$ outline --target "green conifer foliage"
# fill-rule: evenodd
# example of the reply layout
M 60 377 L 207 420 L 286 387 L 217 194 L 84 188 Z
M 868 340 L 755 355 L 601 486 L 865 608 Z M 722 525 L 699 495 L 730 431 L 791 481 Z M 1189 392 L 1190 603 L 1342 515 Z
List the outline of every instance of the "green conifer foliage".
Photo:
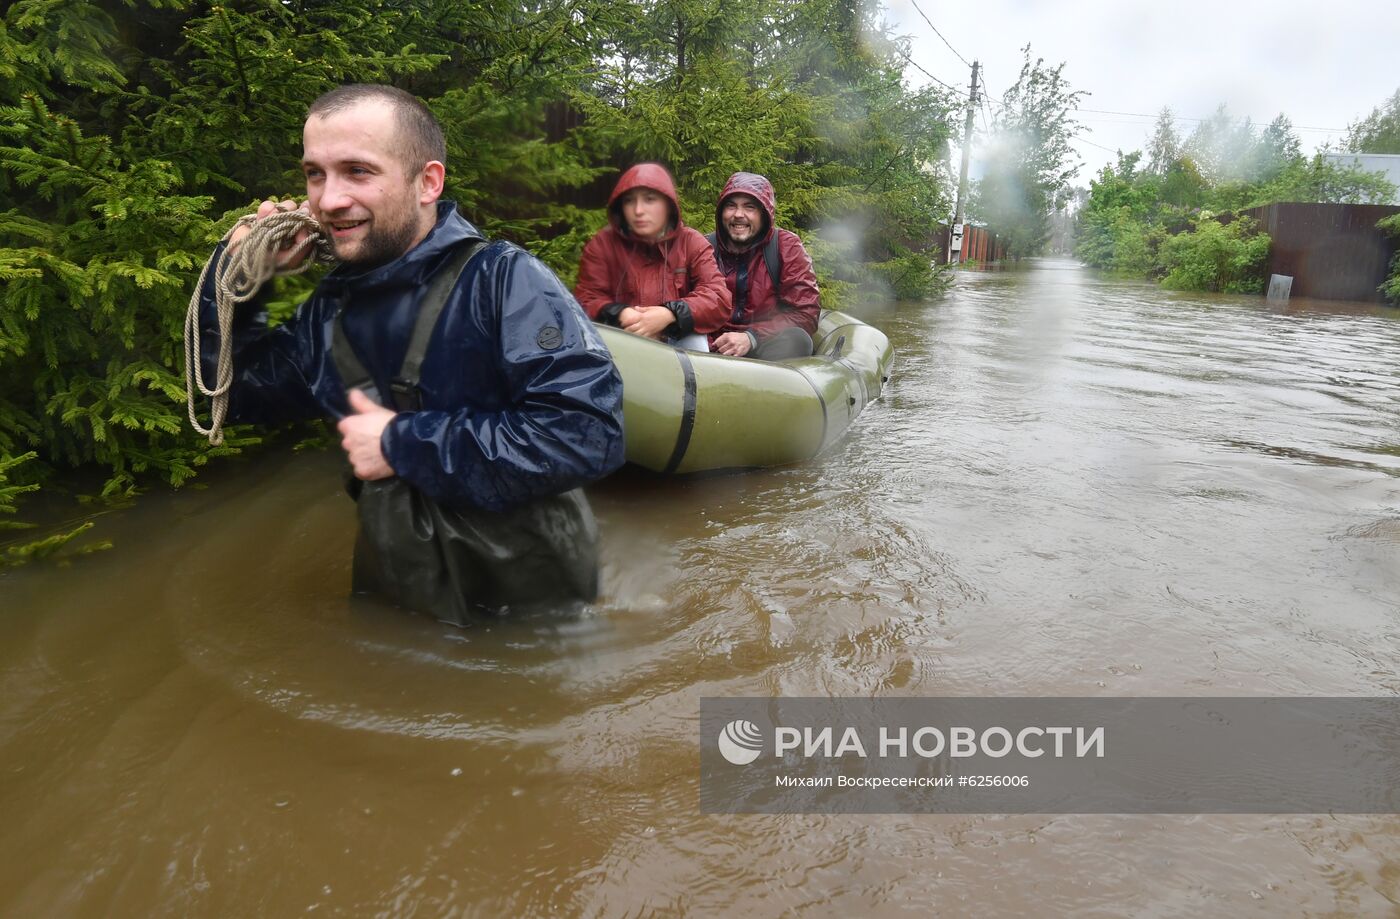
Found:
M 294 190 L 301 118 L 310 99 L 342 79 L 384 79 L 428 68 L 444 58 L 403 49 L 390 17 L 371 4 L 302 4 L 296 23 L 290 20 L 291 5 L 261 0 L 232 7 L 193 7 L 181 2 L 116 5 L 114 10 L 75 0 L 24 0 L 8 9 L 0 39 L 0 65 L 16 75 L 0 109 L 0 412 L 0 458 L 10 485 L 0 500 L 11 506 L 18 491 L 50 479 L 54 471 L 92 465 L 106 470 L 104 497 L 127 495 L 154 478 L 179 486 L 213 455 L 234 452 L 258 439 L 235 429 L 218 449 L 192 434 L 185 419 L 180 341 L 183 316 L 195 276 L 229 219 L 223 212 L 268 193 Z M 10 561 L 49 554 L 83 527 L 6 551 Z M 359 31 L 365 43 L 355 48 L 346 37 Z
M 564 0 L 522 3 L 517 0 L 225 0 L 17 0 L 0 17 L 0 511 L 11 524 L 17 499 L 64 471 L 88 466 L 105 471 L 104 495 L 125 496 L 156 480 L 179 485 L 211 458 L 261 442 L 249 429 L 231 429 L 222 448 L 211 448 L 185 421 L 180 326 L 198 270 L 232 220 L 263 197 L 301 194 L 300 143 L 305 107 L 323 91 L 348 82 L 391 82 L 423 97 L 444 123 L 448 141 L 448 191 L 471 221 L 536 253 L 569 281 L 584 241 L 604 223 L 603 202 L 619 170 L 640 159 L 660 159 L 675 171 L 689 222 L 707 231 L 723 181 L 735 170 L 764 172 L 779 189 L 779 220 L 808 239 L 830 304 L 851 303 L 859 289 L 877 286 L 898 296 L 922 296 L 940 285 L 931 258 L 949 202 L 943 189 L 951 100 L 903 85 L 904 46 L 878 26 L 878 11 L 856 0 Z M 56 551 L 77 532 L 69 526 L 30 545 L 5 550 L 11 561 Z M 274 297 L 274 318 L 287 315 L 315 279 L 283 281 Z
M 879 27 L 876 9 L 846 0 L 725 2 L 721 0 L 666 0 L 630 4 L 632 14 L 614 25 L 603 46 L 615 49 L 574 101 L 598 136 L 610 140 L 618 169 L 638 160 L 659 159 L 675 172 L 687 220 L 705 231 L 711 227 L 717 196 L 729 174 L 740 169 L 768 175 L 778 191 L 778 223 L 800 232 L 812 253 L 828 305 L 850 303 L 858 291 L 877 289 L 901 298 L 925 297 L 942 283 L 933 266 L 939 220 L 951 209 L 945 189 L 952 99 L 932 92 L 912 92 L 902 84 L 905 47 Z M 595 230 L 605 218 L 596 212 Z

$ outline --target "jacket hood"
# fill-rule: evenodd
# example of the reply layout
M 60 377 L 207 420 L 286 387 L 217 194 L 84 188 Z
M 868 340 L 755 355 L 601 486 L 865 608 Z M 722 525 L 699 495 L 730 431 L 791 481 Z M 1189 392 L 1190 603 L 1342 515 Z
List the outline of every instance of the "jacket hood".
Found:
M 770 181 L 762 175 L 746 172 L 736 172 L 729 178 L 716 204 L 715 224 L 717 238 L 730 249 L 747 249 L 766 243 L 774 230 L 776 201 L 774 189 Z M 725 200 L 736 194 L 745 194 L 757 199 L 765 215 L 765 224 L 752 242 L 742 247 L 736 247 L 721 222 L 720 216 Z
M 673 178 L 665 167 L 657 163 L 648 162 L 635 165 L 623 173 L 609 197 L 607 207 L 611 226 L 621 235 L 629 239 L 633 239 L 621 212 L 620 198 L 635 188 L 649 188 L 663 194 L 671 203 L 673 228 L 666 238 L 670 238 L 683 225 L 678 196 Z
M 456 202 L 441 199 L 437 204 L 437 221 L 424 239 L 403 255 L 385 264 L 365 269 L 344 265 L 336 267 L 321 282 L 331 290 L 339 290 L 352 285 L 359 289 L 413 287 L 426 283 L 445 256 L 461 242 L 470 239 L 485 239 L 484 235 L 457 212 Z

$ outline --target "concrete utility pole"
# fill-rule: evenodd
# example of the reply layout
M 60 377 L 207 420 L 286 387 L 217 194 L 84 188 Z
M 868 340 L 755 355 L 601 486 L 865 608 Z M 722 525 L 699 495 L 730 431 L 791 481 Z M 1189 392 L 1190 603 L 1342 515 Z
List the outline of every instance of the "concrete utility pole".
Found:
M 948 260 L 949 264 L 962 262 L 963 229 L 966 203 L 971 143 L 978 97 L 978 82 L 979 62 L 974 60 L 972 67 L 971 87 L 961 154 L 961 163 L 959 183 L 955 209 L 954 223 L 950 230 L 950 248 Z

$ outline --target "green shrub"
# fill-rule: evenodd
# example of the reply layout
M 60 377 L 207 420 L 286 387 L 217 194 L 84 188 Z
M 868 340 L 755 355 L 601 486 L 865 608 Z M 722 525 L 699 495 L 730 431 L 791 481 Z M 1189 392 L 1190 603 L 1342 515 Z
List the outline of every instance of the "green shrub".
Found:
M 1213 291 L 1231 293 L 1261 293 L 1265 282 L 1263 274 L 1271 243 L 1268 235 L 1257 231 L 1257 223 L 1249 218 L 1241 218 L 1226 225 L 1212 219 L 1201 220 L 1192 231 L 1167 238 L 1161 245 L 1161 264 L 1166 272 L 1162 284 L 1171 289 Z
M 1400 251 L 1392 257 L 1390 265 L 1390 273 L 1379 289 L 1392 304 L 1400 305 Z M 1381 220 L 1377 225 L 1380 229 L 1394 236 L 1400 237 L 1400 213 Z

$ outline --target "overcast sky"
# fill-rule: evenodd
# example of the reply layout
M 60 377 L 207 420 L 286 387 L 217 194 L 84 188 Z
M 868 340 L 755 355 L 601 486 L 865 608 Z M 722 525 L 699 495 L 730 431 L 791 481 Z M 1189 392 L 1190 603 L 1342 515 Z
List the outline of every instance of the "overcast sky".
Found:
M 1159 109 L 1170 105 L 1183 136 L 1224 102 L 1231 113 L 1265 125 L 1281 112 L 1290 118 L 1307 153 L 1329 141 L 1338 147 L 1348 123 L 1362 118 L 1400 87 L 1400 0 L 1333 0 L 1323 3 L 1212 0 L 1029 2 L 1022 0 L 985 0 L 953 3 L 946 0 L 886 0 L 886 19 L 894 32 L 912 38 L 911 59 L 931 75 L 966 92 L 971 68 L 957 56 L 982 62 L 993 98 L 997 98 L 1018 78 L 1023 44 L 1049 64 L 1066 63 L 1064 75 L 1074 89 L 1089 91 L 1076 115 L 1084 128 L 1075 145 L 1084 163 L 1076 184 L 1083 185 L 1114 156 L 1114 149 L 1144 149 Z M 912 87 L 930 84 L 930 77 L 909 65 L 905 78 Z M 949 44 L 941 39 L 919 13 L 921 9 Z

